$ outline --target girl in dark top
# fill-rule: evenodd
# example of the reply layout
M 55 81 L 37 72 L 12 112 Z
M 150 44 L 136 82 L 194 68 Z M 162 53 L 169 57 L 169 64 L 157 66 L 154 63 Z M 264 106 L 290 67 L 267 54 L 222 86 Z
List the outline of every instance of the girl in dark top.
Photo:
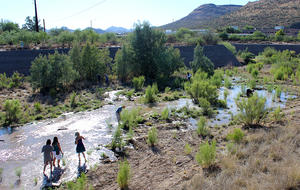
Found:
M 60 167 L 60 161 L 62 158 L 63 152 L 61 148 L 60 144 L 57 137 L 55 137 L 54 136 L 52 145 L 53 149 L 53 165 L 55 168 L 55 162 L 57 158 L 58 167 Z
M 77 145 L 76 148 L 76 152 L 78 153 L 79 163 L 80 161 L 80 153 L 82 153 L 85 160 L 86 163 L 86 158 L 84 152 L 86 151 L 85 148 L 84 144 L 83 144 L 82 140 L 85 139 L 82 135 L 81 137 L 79 132 L 76 132 L 75 135 L 76 139 L 75 137 L 75 144 Z

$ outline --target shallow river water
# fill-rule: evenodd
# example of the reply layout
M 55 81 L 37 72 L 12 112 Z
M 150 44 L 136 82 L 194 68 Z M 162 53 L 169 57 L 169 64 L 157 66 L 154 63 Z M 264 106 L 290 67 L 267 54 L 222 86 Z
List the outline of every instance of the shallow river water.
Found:
M 61 163 L 62 171 L 57 168 L 54 170 L 60 174 L 56 180 L 60 182 L 72 180 L 78 176 L 79 171 L 89 169 L 96 164 L 100 163 L 99 159 L 102 152 L 109 156 L 114 161 L 114 154 L 103 146 L 110 143 L 114 129 L 117 124 L 115 112 L 118 106 L 122 105 L 122 101 L 113 101 L 116 91 L 109 92 L 109 98 L 105 101 L 112 101 L 113 105 L 106 105 L 99 109 L 94 111 L 79 113 L 69 113 L 55 119 L 51 119 L 26 125 L 13 130 L 9 129 L 0 129 L 0 168 L 3 168 L 2 179 L 0 186 L 0 190 L 11 189 L 40 189 L 46 183 L 42 173 L 43 165 L 43 155 L 40 150 L 48 138 L 52 140 L 55 135 L 60 141 L 62 149 L 64 152 L 64 159 L 66 164 Z M 209 121 L 209 125 L 214 125 L 227 124 L 230 120 L 231 115 L 229 111 L 236 115 L 237 109 L 234 100 L 240 91 L 240 85 L 231 89 L 227 101 L 229 109 L 218 109 L 219 113 L 216 118 Z M 76 131 L 80 132 L 86 139 L 84 142 L 86 149 L 86 154 L 88 161 L 86 164 L 78 162 L 78 157 L 75 151 L 74 136 Z M 180 108 L 186 105 L 192 105 L 191 99 L 180 99 L 173 102 L 167 102 L 159 103 L 155 108 L 159 113 L 164 107 L 175 108 Z M 269 93 L 264 90 L 259 90 L 258 94 L 267 98 L 267 106 L 272 107 L 283 106 L 289 96 L 284 93 L 281 96 L 281 102 L 272 102 L 273 93 Z M 21 181 L 19 181 L 14 171 L 19 167 L 22 168 Z M 126 102 L 129 109 L 134 106 L 145 106 Z M 191 126 L 196 126 L 196 120 L 189 119 Z M 224 88 L 221 88 L 219 98 L 223 99 Z M 108 123 L 114 126 L 109 128 Z M 47 172 L 49 175 L 49 166 Z M 34 183 L 37 178 L 37 184 Z

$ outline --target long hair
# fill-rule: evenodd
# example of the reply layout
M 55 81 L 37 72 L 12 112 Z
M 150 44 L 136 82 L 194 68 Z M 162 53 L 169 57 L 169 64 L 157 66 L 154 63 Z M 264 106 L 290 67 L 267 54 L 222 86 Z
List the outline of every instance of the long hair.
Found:
M 55 137 L 54 136 L 52 145 L 58 144 L 58 139 L 59 138 Z

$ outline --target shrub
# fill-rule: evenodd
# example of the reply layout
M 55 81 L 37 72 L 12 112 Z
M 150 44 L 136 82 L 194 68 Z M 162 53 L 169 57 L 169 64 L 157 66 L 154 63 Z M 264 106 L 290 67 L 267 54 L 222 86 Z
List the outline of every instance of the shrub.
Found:
M 151 127 L 148 132 L 148 134 L 147 143 L 151 146 L 157 145 L 155 144 L 158 142 L 157 129 L 155 127 Z
M 70 107 L 75 108 L 77 105 L 76 100 L 76 96 L 77 96 L 76 92 L 72 92 L 71 96 L 70 97 Z
M 244 133 L 240 128 L 235 128 L 233 132 L 234 133 L 231 133 L 227 135 L 227 139 L 232 141 L 236 143 L 240 143 L 242 140 L 245 134 Z
M 115 150 L 117 148 L 122 149 L 123 147 L 123 141 L 121 135 L 121 128 L 119 125 L 114 133 L 111 145 L 112 150 Z
M 161 115 L 161 119 L 166 120 L 169 118 L 169 110 L 170 109 L 166 108 L 162 111 Z
M 227 76 L 224 80 L 224 86 L 229 89 L 232 88 L 232 82 L 231 81 Z
M 4 116 L 5 124 L 8 125 L 15 123 L 18 123 L 21 118 L 21 108 L 19 100 L 6 100 L 3 105 L 5 113 Z
M 248 52 L 248 50 L 243 50 L 245 51 L 239 52 L 239 56 L 243 59 L 245 64 L 251 63 L 253 58 L 256 56 L 253 54 L 254 53 Z
M 252 70 L 251 74 L 253 78 L 257 78 L 259 73 L 257 69 L 253 69 L 255 70 Z
M 34 109 L 36 113 L 38 113 L 42 112 L 42 107 L 40 103 L 41 102 L 35 102 L 34 105 Z
M 74 182 L 70 181 L 72 182 L 67 182 L 67 184 L 66 185 L 68 190 L 81 190 L 92 189 L 92 186 L 88 184 L 88 180 L 85 174 L 86 173 L 81 173 L 80 177 L 76 179 L 76 181 Z
M 186 145 L 185 143 L 184 152 L 186 155 L 190 155 L 192 151 L 192 150 L 191 146 L 187 143 Z
M 126 109 L 121 112 L 121 128 L 127 130 L 131 127 L 136 127 L 138 123 L 140 115 L 139 117 L 139 114 L 140 110 L 137 108 L 138 109 L 134 109 L 130 110 Z
M 117 182 L 121 190 L 126 189 L 128 188 L 128 184 L 130 179 L 130 167 L 127 161 L 125 160 L 126 161 L 120 162 L 119 167 L 119 169 L 117 177 Z
M 249 71 L 250 75 L 255 68 L 255 64 L 248 64 L 246 68 L 246 69 L 248 73 Z
M 236 104 L 240 111 L 240 112 L 237 117 L 244 125 L 248 126 L 255 125 L 259 125 L 265 118 L 267 116 L 268 110 L 265 106 L 266 100 L 265 98 L 261 97 L 258 96 L 257 93 L 254 93 L 254 95 L 246 100 L 247 99 L 241 99 L 243 100 L 237 99 L 236 100 Z
M 281 96 L 282 91 L 280 86 L 277 86 L 276 89 L 275 94 L 277 98 L 280 98 Z
M 155 95 L 157 95 L 159 92 L 158 88 L 157 83 L 154 83 L 152 86 L 152 90 Z
M 139 91 L 142 90 L 143 86 L 144 86 L 145 78 L 144 76 L 140 76 L 138 77 L 134 77 L 132 81 L 135 91 Z
M 209 134 L 209 132 L 206 126 L 206 118 L 202 116 L 202 118 L 201 116 L 197 124 L 197 134 L 203 136 L 205 136 Z
M 204 98 L 199 98 L 199 105 L 202 109 L 203 116 L 204 115 L 211 116 L 213 113 L 213 109 L 212 111 L 211 104 Z
M 165 92 L 166 94 L 170 92 L 171 88 L 170 87 L 166 87 L 165 90 Z
M 272 117 L 275 122 L 281 121 L 284 117 L 285 116 L 284 112 L 283 114 L 281 109 L 279 105 L 274 111 L 272 114 Z
M 191 84 L 186 83 L 185 85 L 185 89 L 191 97 L 192 98 L 194 103 L 197 104 L 199 104 L 199 98 L 203 98 L 207 100 L 210 104 L 214 105 L 217 103 L 218 95 L 217 87 L 211 84 L 210 83 L 210 82 L 204 79 L 198 79 L 196 74 Z
M 214 164 L 216 155 L 216 143 L 214 140 L 211 144 L 211 145 L 207 142 L 203 144 L 200 145 L 199 150 L 196 155 L 196 161 L 201 165 L 204 167 L 208 167 Z
M 131 99 L 134 93 L 134 90 L 131 90 L 126 92 L 126 96 L 129 101 L 131 101 Z
M 145 98 L 144 102 L 147 103 L 154 103 L 156 102 L 155 89 L 153 88 L 149 85 L 146 89 L 145 94 Z
M 47 58 L 47 56 L 40 56 L 33 61 L 30 70 L 31 84 L 35 90 L 39 88 L 45 92 L 49 92 L 50 89 L 54 89 L 58 88 L 63 89 L 68 86 L 71 85 L 78 75 L 76 71 L 73 68 L 72 63 L 70 59 L 67 55 L 59 54 L 57 51 L 53 54 L 49 54 Z
M 22 169 L 23 168 L 19 167 L 15 169 L 15 173 L 18 178 L 20 179 L 22 173 Z
M 248 81 L 248 84 L 249 88 L 254 89 L 256 88 L 256 80 L 254 79 L 252 79 Z
M 214 74 L 210 79 L 211 84 L 217 87 L 217 88 L 221 87 L 223 79 L 224 72 L 221 70 L 215 70 Z

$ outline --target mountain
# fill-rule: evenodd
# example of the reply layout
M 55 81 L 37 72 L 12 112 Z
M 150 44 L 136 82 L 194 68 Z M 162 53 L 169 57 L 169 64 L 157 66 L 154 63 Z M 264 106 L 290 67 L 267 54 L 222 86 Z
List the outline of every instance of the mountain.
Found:
M 247 25 L 245 24 L 251 25 L 258 28 L 272 28 L 276 26 L 283 26 L 288 27 L 296 24 L 300 22 L 300 0 L 259 0 L 261 1 L 250 2 L 238 10 L 214 20 L 211 24 L 211 26 L 239 26 L 241 27 Z
M 96 33 L 101 34 L 105 33 L 106 31 L 103 30 L 99 28 L 93 28 L 89 27 L 83 30 L 91 29 L 95 31 Z
M 122 27 L 118 27 L 112 26 L 110 27 L 105 30 L 106 32 L 117 33 L 126 33 L 130 32 L 130 30 Z
M 260 1 L 248 2 L 245 6 L 233 5 L 222 5 L 218 6 L 213 4 L 206 4 L 199 7 L 187 16 L 179 20 L 169 24 L 160 27 L 166 29 L 177 29 L 181 27 L 184 27 L 192 29 L 205 28 L 220 28 L 226 26 L 236 26 L 243 27 L 246 25 L 251 25 L 257 28 L 273 28 L 276 26 L 282 26 L 296 28 L 300 28 L 300 0 L 258 0 Z
M 228 14 L 241 8 L 243 6 L 239 5 L 220 5 L 208 4 L 204 4 L 195 9 L 195 10 L 185 17 L 179 20 L 172 23 L 166 24 L 168 25 L 161 26 L 161 28 L 166 29 L 177 29 L 181 27 L 184 27 L 192 29 L 200 28 L 204 26 L 210 25 L 210 23 L 213 19 L 218 18 L 221 16 Z

